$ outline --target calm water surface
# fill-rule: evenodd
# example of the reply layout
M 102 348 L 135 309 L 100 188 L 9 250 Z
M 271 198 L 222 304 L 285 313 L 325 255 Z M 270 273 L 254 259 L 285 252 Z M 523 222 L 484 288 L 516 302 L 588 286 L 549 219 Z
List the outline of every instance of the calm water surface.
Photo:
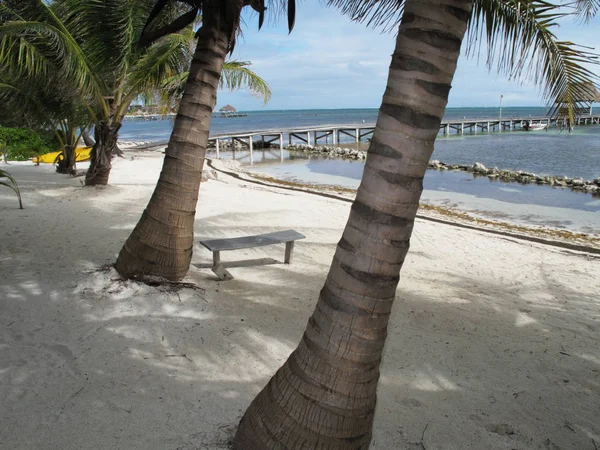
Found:
M 474 178 L 471 174 L 456 172 L 441 172 L 429 170 L 424 181 L 423 200 L 473 211 L 484 211 L 495 216 L 540 225 L 549 225 L 581 231 L 600 233 L 600 198 L 553 187 L 491 181 L 486 177 Z M 487 166 L 502 169 L 531 171 L 543 175 L 562 175 L 592 179 L 600 177 L 600 126 L 579 126 L 572 134 L 556 129 L 538 132 L 526 132 L 520 131 L 459 136 L 438 136 L 432 158 L 451 164 L 472 164 L 477 161 Z M 255 151 L 253 169 L 281 178 L 316 183 L 358 187 L 365 163 L 305 156 L 274 149 L 263 151 Z M 249 112 L 249 117 L 225 119 L 214 115 L 211 125 L 211 134 L 322 125 L 375 123 L 377 109 L 338 110 L 264 111 Z M 119 138 L 124 141 L 167 141 L 172 129 L 172 120 L 153 121 L 125 121 Z M 456 108 L 446 110 L 445 119 L 470 118 L 498 118 L 499 108 Z M 503 108 L 503 118 L 535 116 L 545 115 L 544 108 Z M 250 164 L 249 151 L 238 151 L 234 153 L 221 152 L 221 157 L 235 159 L 245 164 Z

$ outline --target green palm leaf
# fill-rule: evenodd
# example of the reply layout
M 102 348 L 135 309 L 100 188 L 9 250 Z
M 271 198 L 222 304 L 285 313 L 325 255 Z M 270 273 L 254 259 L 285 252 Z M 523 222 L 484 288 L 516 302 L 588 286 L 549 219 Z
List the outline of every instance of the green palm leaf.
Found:
M 557 25 L 557 20 L 574 12 L 566 11 L 562 5 L 539 0 L 477 0 L 474 5 L 470 26 L 469 45 L 466 52 L 471 55 L 479 53 L 475 43 L 484 35 L 488 45 L 488 54 L 487 63 L 489 67 L 496 66 L 500 72 L 506 74 L 512 79 L 520 80 L 524 76 L 531 80 L 542 89 L 543 96 L 551 108 L 550 115 L 565 115 L 573 122 L 578 108 L 578 104 L 585 96 L 585 86 L 593 86 L 599 79 L 587 66 L 597 64 L 597 56 L 586 48 L 573 43 L 558 40 L 552 31 Z
M 57 72 L 63 76 L 65 82 L 81 92 L 95 102 L 104 106 L 102 99 L 103 84 L 101 79 L 96 76 L 82 48 L 55 13 L 51 7 L 40 0 L 30 0 L 22 3 L 10 1 L 0 5 L 4 20 L 0 26 L 0 64 L 15 71 L 19 71 L 25 76 L 44 76 L 50 73 Z
M 120 111 L 124 112 L 131 101 L 143 92 L 158 91 L 158 87 L 182 76 L 188 77 L 186 71 L 192 58 L 193 34 L 183 33 L 175 33 L 164 37 L 150 46 L 145 54 L 136 60 L 130 70 L 125 90 L 126 96 Z
M 248 89 L 253 96 L 262 97 L 265 104 L 271 100 L 272 93 L 266 81 L 264 80 L 253 71 L 248 68 L 251 64 L 250 62 L 232 60 L 234 61 L 225 61 L 221 75 L 219 86 L 221 89 L 226 88 L 233 91 L 244 88 Z
M 575 8 L 576 10 L 576 14 L 586 22 L 590 20 L 595 17 L 597 13 L 600 8 L 600 0 L 576 0 L 576 4 Z
M 20 209 L 23 209 L 23 206 L 20 191 L 17 183 L 15 179 L 7 172 L 1 169 L 0 170 L 0 185 L 6 186 L 13 190 L 16 194 L 18 198 L 19 204 Z M 3 181 L 4 178 L 8 181 Z

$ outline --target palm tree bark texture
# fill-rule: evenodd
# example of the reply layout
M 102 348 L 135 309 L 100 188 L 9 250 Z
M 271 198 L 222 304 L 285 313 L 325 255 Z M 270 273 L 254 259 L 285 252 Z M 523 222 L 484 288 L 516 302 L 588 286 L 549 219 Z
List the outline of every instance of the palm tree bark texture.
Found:
M 194 221 L 213 108 L 216 103 L 216 94 L 225 57 L 228 50 L 230 35 L 216 13 L 212 21 L 209 12 L 204 11 L 202 28 L 198 32 L 197 45 L 182 100 L 176 118 L 160 176 L 154 192 L 140 220 L 122 248 L 116 263 L 116 270 L 127 278 L 153 275 L 172 280 L 181 280 L 188 271 L 192 255 Z
M 472 6 L 471 0 L 407 0 L 389 72 L 389 76 L 360 187 L 315 310 L 298 347 L 253 401 L 240 423 L 232 445 L 235 450 L 301 449 L 319 450 L 367 449 L 370 445 L 380 367 L 390 313 L 394 301 L 401 268 L 406 256 L 422 189 L 422 182 L 444 111 Z
M 85 182 L 86 186 L 103 185 L 107 185 L 112 165 L 113 153 L 118 151 L 117 143 L 119 130 L 122 123 L 113 121 L 112 119 L 107 123 L 103 121 L 95 125 L 94 134 L 94 138 L 95 142 L 90 153 L 90 165 L 86 175 Z

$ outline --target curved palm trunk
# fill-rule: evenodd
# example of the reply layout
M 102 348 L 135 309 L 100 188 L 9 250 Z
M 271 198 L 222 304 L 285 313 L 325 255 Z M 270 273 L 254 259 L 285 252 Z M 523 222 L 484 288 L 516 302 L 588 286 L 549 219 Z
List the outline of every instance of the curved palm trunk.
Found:
M 71 145 L 65 144 L 63 150 L 62 157 L 57 161 L 56 172 L 63 174 L 74 174 L 75 172 L 76 161 L 75 148 Z
M 239 450 L 293 449 L 367 449 L 370 442 L 380 364 L 390 312 L 394 300 L 401 267 L 406 255 L 422 189 L 422 182 L 445 107 L 472 4 L 469 0 L 408 0 L 400 27 L 387 85 L 361 183 L 345 229 L 337 248 L 326 282 L 299 346 L 254 400 L 240 422 L 233 448 Z
M 94 127 L 94 138 L 95 142 L 90 155 L 90 166 L 86 174 L 85 183 L 86 186 L 100 185 L 107 185 L 110 172 L 112 167 L 111 162 L 114 152 L 117 146 L 118 132 L 121 127 L 120 121 L 113 122 L 111 119 L 107 122 L 102 121 Z
M 198 34 L 198 41 L 185 89 L 165 156 L 162 172 L 152 197 L 139 222 L 123 247 L 116 262 L 116 270 L 125 277 L 152 275 L 161 276 L 171 280 L 180 280 L 188 271 L 192 255 L 194 220 L 213 109 L 216 103 L 216 94 L 223 63 L 227 52 L 229 37 L 218 25 L 209 23 L 205 14 L 204 23 Z
M 93 147 L 95 143 L 95 141 L 91 138 L 87 132 L 88 131 L 83 130 L 81 134 L 83 140 L 85 145 L 88 147 Z

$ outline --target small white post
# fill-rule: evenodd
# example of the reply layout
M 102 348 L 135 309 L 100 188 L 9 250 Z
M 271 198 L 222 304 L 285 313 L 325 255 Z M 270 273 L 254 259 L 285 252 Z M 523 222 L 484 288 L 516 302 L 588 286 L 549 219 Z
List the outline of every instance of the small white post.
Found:
M 357 143 L 361 142 L 360 141 L 360 133 L 358 127 L 355 131 L 356 144 Z
M 333 129 L 332 133 L 333 135 L 333 145 L 336 146 L 338 142 L 338 138 L 337 131 L 338 131 L 337 129 Z
M 249 140 L 250 161 L 251 166 L 252 165 L 254 161 L 253 160 L 253 139 L 251 134 L 248 138 Z
M 450 127 L 449 129 L 449 124 L 446 124 L 445 129 L 445 133 L 447 136 L 451 133 L 449 131 Z
M 216 156 L 218 160 L 220 157 L 220 141 L 217 137 L 216 142 Z
M 284 159 L 283 152 L 283 133 L 280 133 L 280 160 L 282 163 Z
M 461 122 L 461 135 L 464 135 L 464 122 Z
M 500 104 L 499 121 L 499 130 L 501 133 L 502 129 L 502 109 L 503 95 L 501 95 L 500 98 Z
M 310 147 L 311 144 L 310 131 L 307 131 L 307 145 L 309 145 Z M 315 133 L 315 140 L 316 138 L 316 131 Z

